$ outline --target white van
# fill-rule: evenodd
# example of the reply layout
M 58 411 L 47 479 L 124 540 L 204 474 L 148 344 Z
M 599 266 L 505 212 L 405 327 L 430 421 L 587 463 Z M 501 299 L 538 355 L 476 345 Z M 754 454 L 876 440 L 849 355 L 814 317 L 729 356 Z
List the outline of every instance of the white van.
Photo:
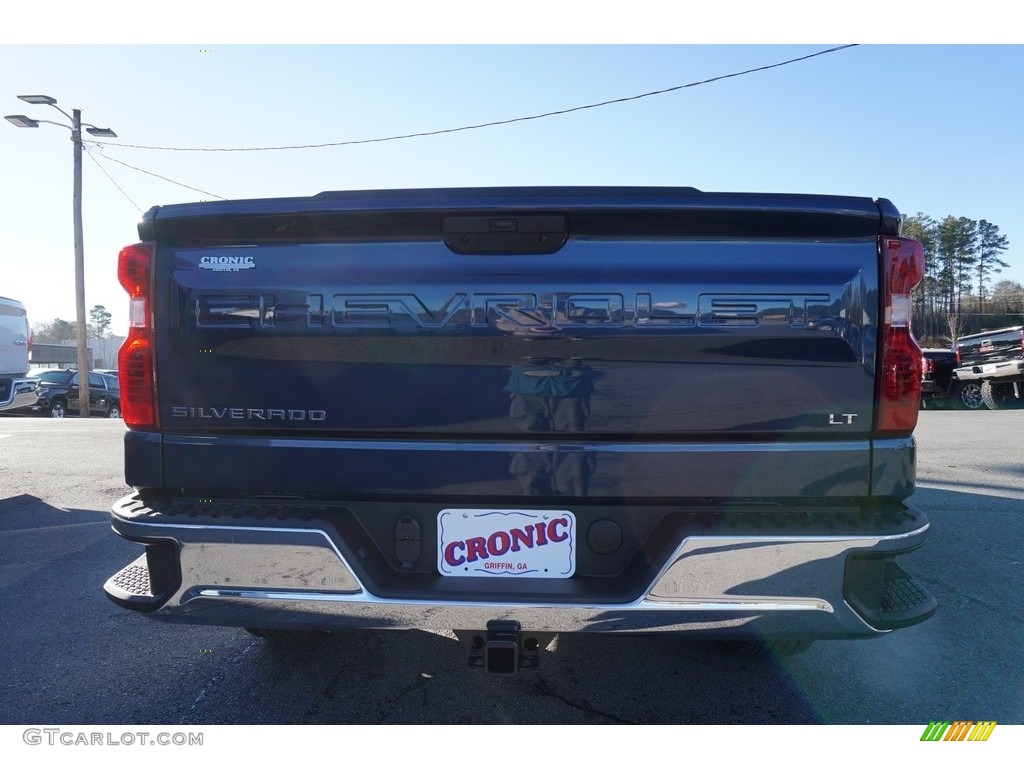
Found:
M 0 411 L 34 404 L 36 400 L 36 380 L 27 377 L 29 365 L 31 338 L 26 310 L 21 302 L 0 296 Z

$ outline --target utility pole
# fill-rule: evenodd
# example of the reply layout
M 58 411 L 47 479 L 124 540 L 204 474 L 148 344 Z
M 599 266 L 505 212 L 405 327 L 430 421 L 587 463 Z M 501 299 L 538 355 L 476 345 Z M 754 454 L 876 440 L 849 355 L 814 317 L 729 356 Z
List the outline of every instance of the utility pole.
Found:
M 75 278 L 77 337 L 77 362 L 79 385 L 79 418 L 89 418 L 90 412 L 89 372 L 91 367 L 89 362 L 84 277 L 84 242 L 82 212 L 82 152 L 81 129 L 81 109 L 72 109 L 72 135 L 74 164 L 73 183 L 73 208 L 75 263 Z
M 84 265 L 84 243 L 82 213 L 82 125 L 80 109 L 73 109 L 70 116 L 57 105 L 56 99 L 45 95 L 24 95 L 17 98 L 30 104 L 51 106 L 71 120 L 71 125 L 45 120 L 36 120 L 23 115 L 9 115 L 4 118 L 18 127 L 37 128 L 42 123 L 54 124 L 70 129 L 73 146 L 73 199 L 74 255 L 76 310 L 77 328 L 77 364 L 79 384 L 79 416 L 87 419 L 90 415 L 90 400 L 88 376 L 90 368 L 88 348 L 88 327 L 86 317 Z M 116 138 L 116 133 L 110 129 L 84 124 L 89 135 Z

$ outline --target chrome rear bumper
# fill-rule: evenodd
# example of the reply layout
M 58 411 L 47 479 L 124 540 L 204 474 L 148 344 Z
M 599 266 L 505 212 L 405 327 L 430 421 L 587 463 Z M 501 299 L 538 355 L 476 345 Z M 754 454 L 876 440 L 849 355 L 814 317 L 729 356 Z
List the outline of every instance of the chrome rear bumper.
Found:
M 327 530 L 312 525 L 245 525 L 146 521 L 144 516 L 121 515 L 115 506 L 113 527 L 118 534 L 147 546 L 147 553 L 110 579 L 104 589 L 115 602 L 163 620 L 205 624 L 286 629 L 458 629 L 484 627 L 490 620 L 513 620 L 535 632 L 690 632 L 710 635 L 844 637 L 869 636 L 926 619 L 935 609 L 934 601 L 895 563 L 896 556 L 922 545 L 929 523 L 895 534 L 811 535 L 692 535 L 681 542 L 638 598 L 623 602 L 562 596 L 551 601 L 495 595 L 491 580 L 460 579 L 461 585 L 482 595 L 470 600 L 430 591 L 411 599 L 378 595 L 363 583 Z

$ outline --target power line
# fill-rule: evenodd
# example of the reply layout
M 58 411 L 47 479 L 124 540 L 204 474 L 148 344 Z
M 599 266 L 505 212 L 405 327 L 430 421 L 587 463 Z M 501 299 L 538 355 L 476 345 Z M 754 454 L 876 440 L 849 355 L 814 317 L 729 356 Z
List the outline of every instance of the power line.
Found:
M 150 175 L 168 182 L 199 193 L 222 200 L 226 200 L 227 198 L 175 181 L 155 173 L 136 167 L 105 154 L 102 156 L 106 159 L 137 171 Z M 94 142 L 99 143 L 107 144 L 105 142 Z
M 859 44 L 848 44 L 834 47 L 784 61 L 684 84 L 631 96 L 537 114 L 458 127 L 367 139 L 314 144 L 263 147 L 219 148 L 168 147 L 102 142 L 95 143 L 118 147 L 166 151 L 199 152 L 237 152 L 270 151 L 319 148 L 368 144 L 434 136 L 536 120 L 647 98 L 777 68 L 854 47 Z
M 143 209 L 120 187 L 110 174 L 106 171 L 87 146 L 86 151 L 89 156 L 97 166 L 107 177 L 111 182 L 125 197 L 130 202 L 137 208 L 140 213 L 143 213 Z

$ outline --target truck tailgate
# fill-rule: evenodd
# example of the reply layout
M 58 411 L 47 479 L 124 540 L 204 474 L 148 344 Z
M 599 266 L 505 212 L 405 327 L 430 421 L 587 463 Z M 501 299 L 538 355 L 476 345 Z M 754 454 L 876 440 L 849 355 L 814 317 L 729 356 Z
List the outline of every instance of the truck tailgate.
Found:
M 842 213 L 817 213 L 800 198 L 781 202 L 777 211 L 746 205 L 741 196 L 725 201 L 685 195 L 584 212 L 557 198 L 510 200 L 471 211 L 443 202 L 375 200 L 369 210 L 352 210 L 351 201 L 321 200 L 320 209 L 243 216 L 249 240 L 239 243 L 237 214 L 191 219 L 187 210 L 153 225 L 160 231 L 155 283 L 171 290 L 156 322 L 159 419 L 165 436 L 164 483 L 175 486 L 175 463 L 203 460 L 203 446 L 216 437 L 238 446 L 238 467 L 224 467 L 223 442 L 209 482 L 229 489 L 231 472 L 243 471 L 246 441 L 275 440 L 324 467 L 325 451 L 360 447 L 363 461 L 338 460 L 361 473 L 374 491 L 395 490 L 388 467 L 400 462 L 404 488 L 440 487 L 410 478 L 432 473 L 431 445 L 445 452 L 446 488 L 457 482 L 448 451 L 466 454 L 456 467 L 479 476 L 481 461 L 515 475 L 516 455 L 527 472 L 534 453 L 567 445 L 600 445 L 600 452 L 619 451 L 626 468 L 637 450 L 645 456 L 608 494 L 679 495 L 668 480 L 688 446 L 699 447 L 688 466 L 699 475 L 689 487 L 711 493 L 737 484 L 737 476 L 714 478 L 715 452 L 741 452 L 758 445 L 758 462 L 775 451 L 780 471 L 802 471 L 783 454 L 787 445 L 814 446 L 814 477 L 830 472 L 841 479 L 822 495 L 866 492 L 869 479 L 867 447 L 873 416 L 878 314 L 878 206 L 848 203 Z M 759 495 L 770 495 L 772 474 L 761 471 Z M 640 489 L 631 484 L 653 471 L 660 481 Z M 316 487 L 327 492 L 334 481 L 320 474 Z M 290 483 L 275 477 L 272 488 Z

